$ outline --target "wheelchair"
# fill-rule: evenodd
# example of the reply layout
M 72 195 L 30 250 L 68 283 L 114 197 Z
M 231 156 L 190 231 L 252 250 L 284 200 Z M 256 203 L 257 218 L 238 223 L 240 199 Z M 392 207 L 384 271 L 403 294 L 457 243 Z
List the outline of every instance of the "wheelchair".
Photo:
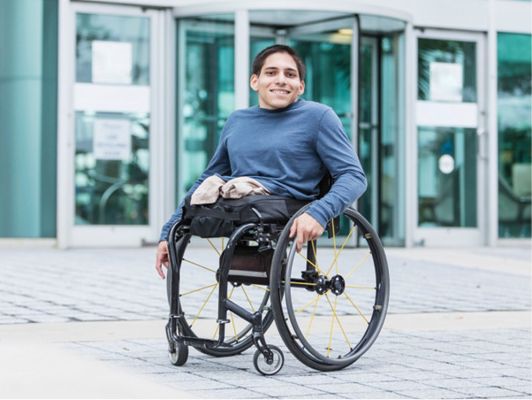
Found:
M 167 290 L 170 312 L 166 330 L 170 363 L 180 367 L 187 362 L 189 345 L 205 354 L 217 357 L 237 355 L 255 345 L 256 349 L 253 358 L 254 367 L 261 375 L 275 375 L 284 365 L 284 355 L 279 347 L 266 343 L 265 334 L 274 321 L 280 336 L 290 352 L 306 366 L 321 371 L 336 371 L 351 365 L 367 351 L 375 341 L 384 323 L 389 300 L 390 284 L 386 257 L 378 235 L 365 218 L 353 208 L 348 208 L 339 216 L 329 222 L 322 236 L 305 244 L 300 252 L 296 251 L 295 241 L 289 237 L 291 225 L 310 206 L 291 199 L 277 199 L 273 196 L 251 196 L 238 200 L 223 200 L 226 204 L 212 209 L 203 206 L 193 217 L 187 217 L 186 206 L 183 219 L 172 227 L 168 242 L 170 264 L 167 279 Z M 282 205 L 282 213 L 270 212 L 267 201 Z M 247 213 L 235 212 L 234 202 L 247 203 Z M 216 217 L 217 224 L 209 224 L 202 214 L 205 210 Z

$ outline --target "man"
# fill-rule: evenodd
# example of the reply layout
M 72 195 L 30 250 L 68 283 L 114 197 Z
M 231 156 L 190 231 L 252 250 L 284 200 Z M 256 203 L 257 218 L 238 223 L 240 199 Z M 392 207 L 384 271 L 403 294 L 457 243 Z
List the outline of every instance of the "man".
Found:
M 253 63 L 250 87 L 258 93 L 259 106 L 233 112 L 224 126 L 219 145 L 207 168 L 186 195 L 191 195 L 201 182 L 210 176 L 217 175 L 226 180 L 241 176 L 251 177 L 263 185 L 270 193 L 302 200 L 315 200 L 319 192 L 318 184 L 328 171 L 334 182 L 330 191 L 322 198 L 313 202 L 307 211 L 295 220 L 290 232 L 290 237 L 296 237 L 296 250 L 300 251 L 304 243 L 321 235 L 328 221 L 337 215 L 364 193 L 367 185 L 365 175 L 339 120 L 331 108 L 315 102 L 300 100 L 305 88 L 305 67 L 293 49 L 283 45 L 273 45 L 258 54 Z M 177 210 L 165 225 L 162 230 L 156 258 L 156 269 L 161 278 L 165 277 L 163 267 L 168 267 L 168 235 L 171 228 L 181 217 L 182 202 Z

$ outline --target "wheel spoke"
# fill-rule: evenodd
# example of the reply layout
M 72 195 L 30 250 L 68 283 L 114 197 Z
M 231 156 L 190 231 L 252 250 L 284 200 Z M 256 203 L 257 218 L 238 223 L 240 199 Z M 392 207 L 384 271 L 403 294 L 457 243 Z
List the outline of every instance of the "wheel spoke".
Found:
M 296 309 L 295 312 L 300 312 L 304 310 L 310 305 L 317 301 L 317 300 L 319 297 L 319 295 L 316 295 L 316 298 L 312 299 L 304 305 Z
M 311 328 L 315 315 L 318 304 L 321 298 L 320 294 L 319 296 L 318 294 L 316 298 L 314 301 L 314 305 L 312 313 L 310 318 L 309 323 L 307 327 L 307 331 L 306 335 L 309 335 L 310 333 Z
M 349 340 L 338 316 L 336 312 L 337 302 L 338 296 L 335 297 L 334 306 L 334 308 L 332 305 L 330 299 L 329 300 L 328 294 L 325 294 L 327 300 L 335 318 L 341 330 L 345 340 L 348 345 L 350 350 L 353 348 Z
M 207 298 L 202 305 L 199 311 L 195 317 L 190 325 L 191 328 L 195 322 L 199 317 L 201 313 L 211 297 L 215 290 L 218 286 L 218 283 L 216 283 L 213 288 L 209 294 Z
M 369 326 L 369 321 L 366 317 L 362 312 L 359 307 L 355 304 L 349 295 L 344 291 L 343 295 L 344 294 L 349 302 L 351 303 L 358 313 L 365 321 Z
M 239 338 L 236 329 L 235 321 L 234 320 L 233 314 L 234 313 L 230 312 L 230 317 L 231 323 L 234 333 L 234 338 L 237 343 Z
M 255 312 L 255 309 L 251 301 L 249 296 L 248 296 L 247 292 L 244 287 L 245 286 L 240 286 L 242 289 L 248 302 L 248 303 L 250 306 L 253 312 Z
M 267 287 L 265 287 L 255 284 L 251 284 L 251 286 L 259 288 L 267 292 L 268 292 L 271 290 Z
M 217 273 L 216 272 L 215 270 L 208 267 L 204 266 L 200 264 L 189 260 L 185 258 L 182 258 L 183 261 L 190 263 L 190 264 L 209 271 L 213 273 Z
M 189 294 L 197 292 L 205 289 L 210 288 L 217 285 L 217 283 L 216 283 L 209 285 L 205 286 L 195 289 L 180 294 L 179 297 L 185 296 Z
M 343 250 L 345 246 L 348 242 L 352 234 L 356 228 L 356 224 L 350 231 L 348 235 L 342 244 L 340 249 L 339 251 L 335 253 L 333 260 L 327 272 L 326 276 L 328 276 L 332 269 L 335 264 L 336 264 L 336 274 L 338 274 L 338 267 L 337 260 L 339 255 Z
M 352 269 L 344 278 L 346 280 L 353 275 L 353 274 L 360 266 L 364 264 L 371 254 L 371 252 L 370 252 L 366 254 L 365 255 L 359 263 L 355 265 Z
M 219 257 L 221 254 L 216 247 L 209 238 L 208 240 L 207 238 L 207 240 L 210 245 L 218 255 Z
M 300 253 L 297 253 L 299 256 L 306 260 L 306 262 L 315 268 L 317 272 L 323 275 L 324 275 L 320 268 L 314 263 L 312 261 L 308 260 L 309 259 Z
M 327 347 L 327 351 L 326 355 L 328 358 L 332 349 L 332 338 L 334 327 L 334 322 L 335 320 L 333 315 L 331 318 L 330 334 L 329 337 L 329 341 Z

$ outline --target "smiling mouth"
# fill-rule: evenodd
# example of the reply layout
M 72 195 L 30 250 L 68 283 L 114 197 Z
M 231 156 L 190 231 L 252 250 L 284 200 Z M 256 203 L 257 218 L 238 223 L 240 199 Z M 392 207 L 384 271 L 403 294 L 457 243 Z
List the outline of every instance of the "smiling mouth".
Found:
M 290 92 L 286 90 L 280 89 L 274 89 L 270 90 L 272 93 L 279 94 L 290 94 Z

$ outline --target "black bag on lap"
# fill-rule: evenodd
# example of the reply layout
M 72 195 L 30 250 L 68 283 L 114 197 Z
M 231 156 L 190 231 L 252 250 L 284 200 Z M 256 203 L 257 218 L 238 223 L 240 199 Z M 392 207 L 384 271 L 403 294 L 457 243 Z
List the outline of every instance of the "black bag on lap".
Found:
M 256 223 L 260 222 L 267 223 L 286 224 L 290 217 L 309 202 L 273 195 L 252 195 L 237 199 L 229 199 L 219 198 L 216 203 L 207 205 L 190 205 L 190 197 L 186 198 L 183 210 L 183 221 L 190 226 L 190 233 L 204 238 L 224 236 L 228 238 L 238 226 L 251 222 Z

